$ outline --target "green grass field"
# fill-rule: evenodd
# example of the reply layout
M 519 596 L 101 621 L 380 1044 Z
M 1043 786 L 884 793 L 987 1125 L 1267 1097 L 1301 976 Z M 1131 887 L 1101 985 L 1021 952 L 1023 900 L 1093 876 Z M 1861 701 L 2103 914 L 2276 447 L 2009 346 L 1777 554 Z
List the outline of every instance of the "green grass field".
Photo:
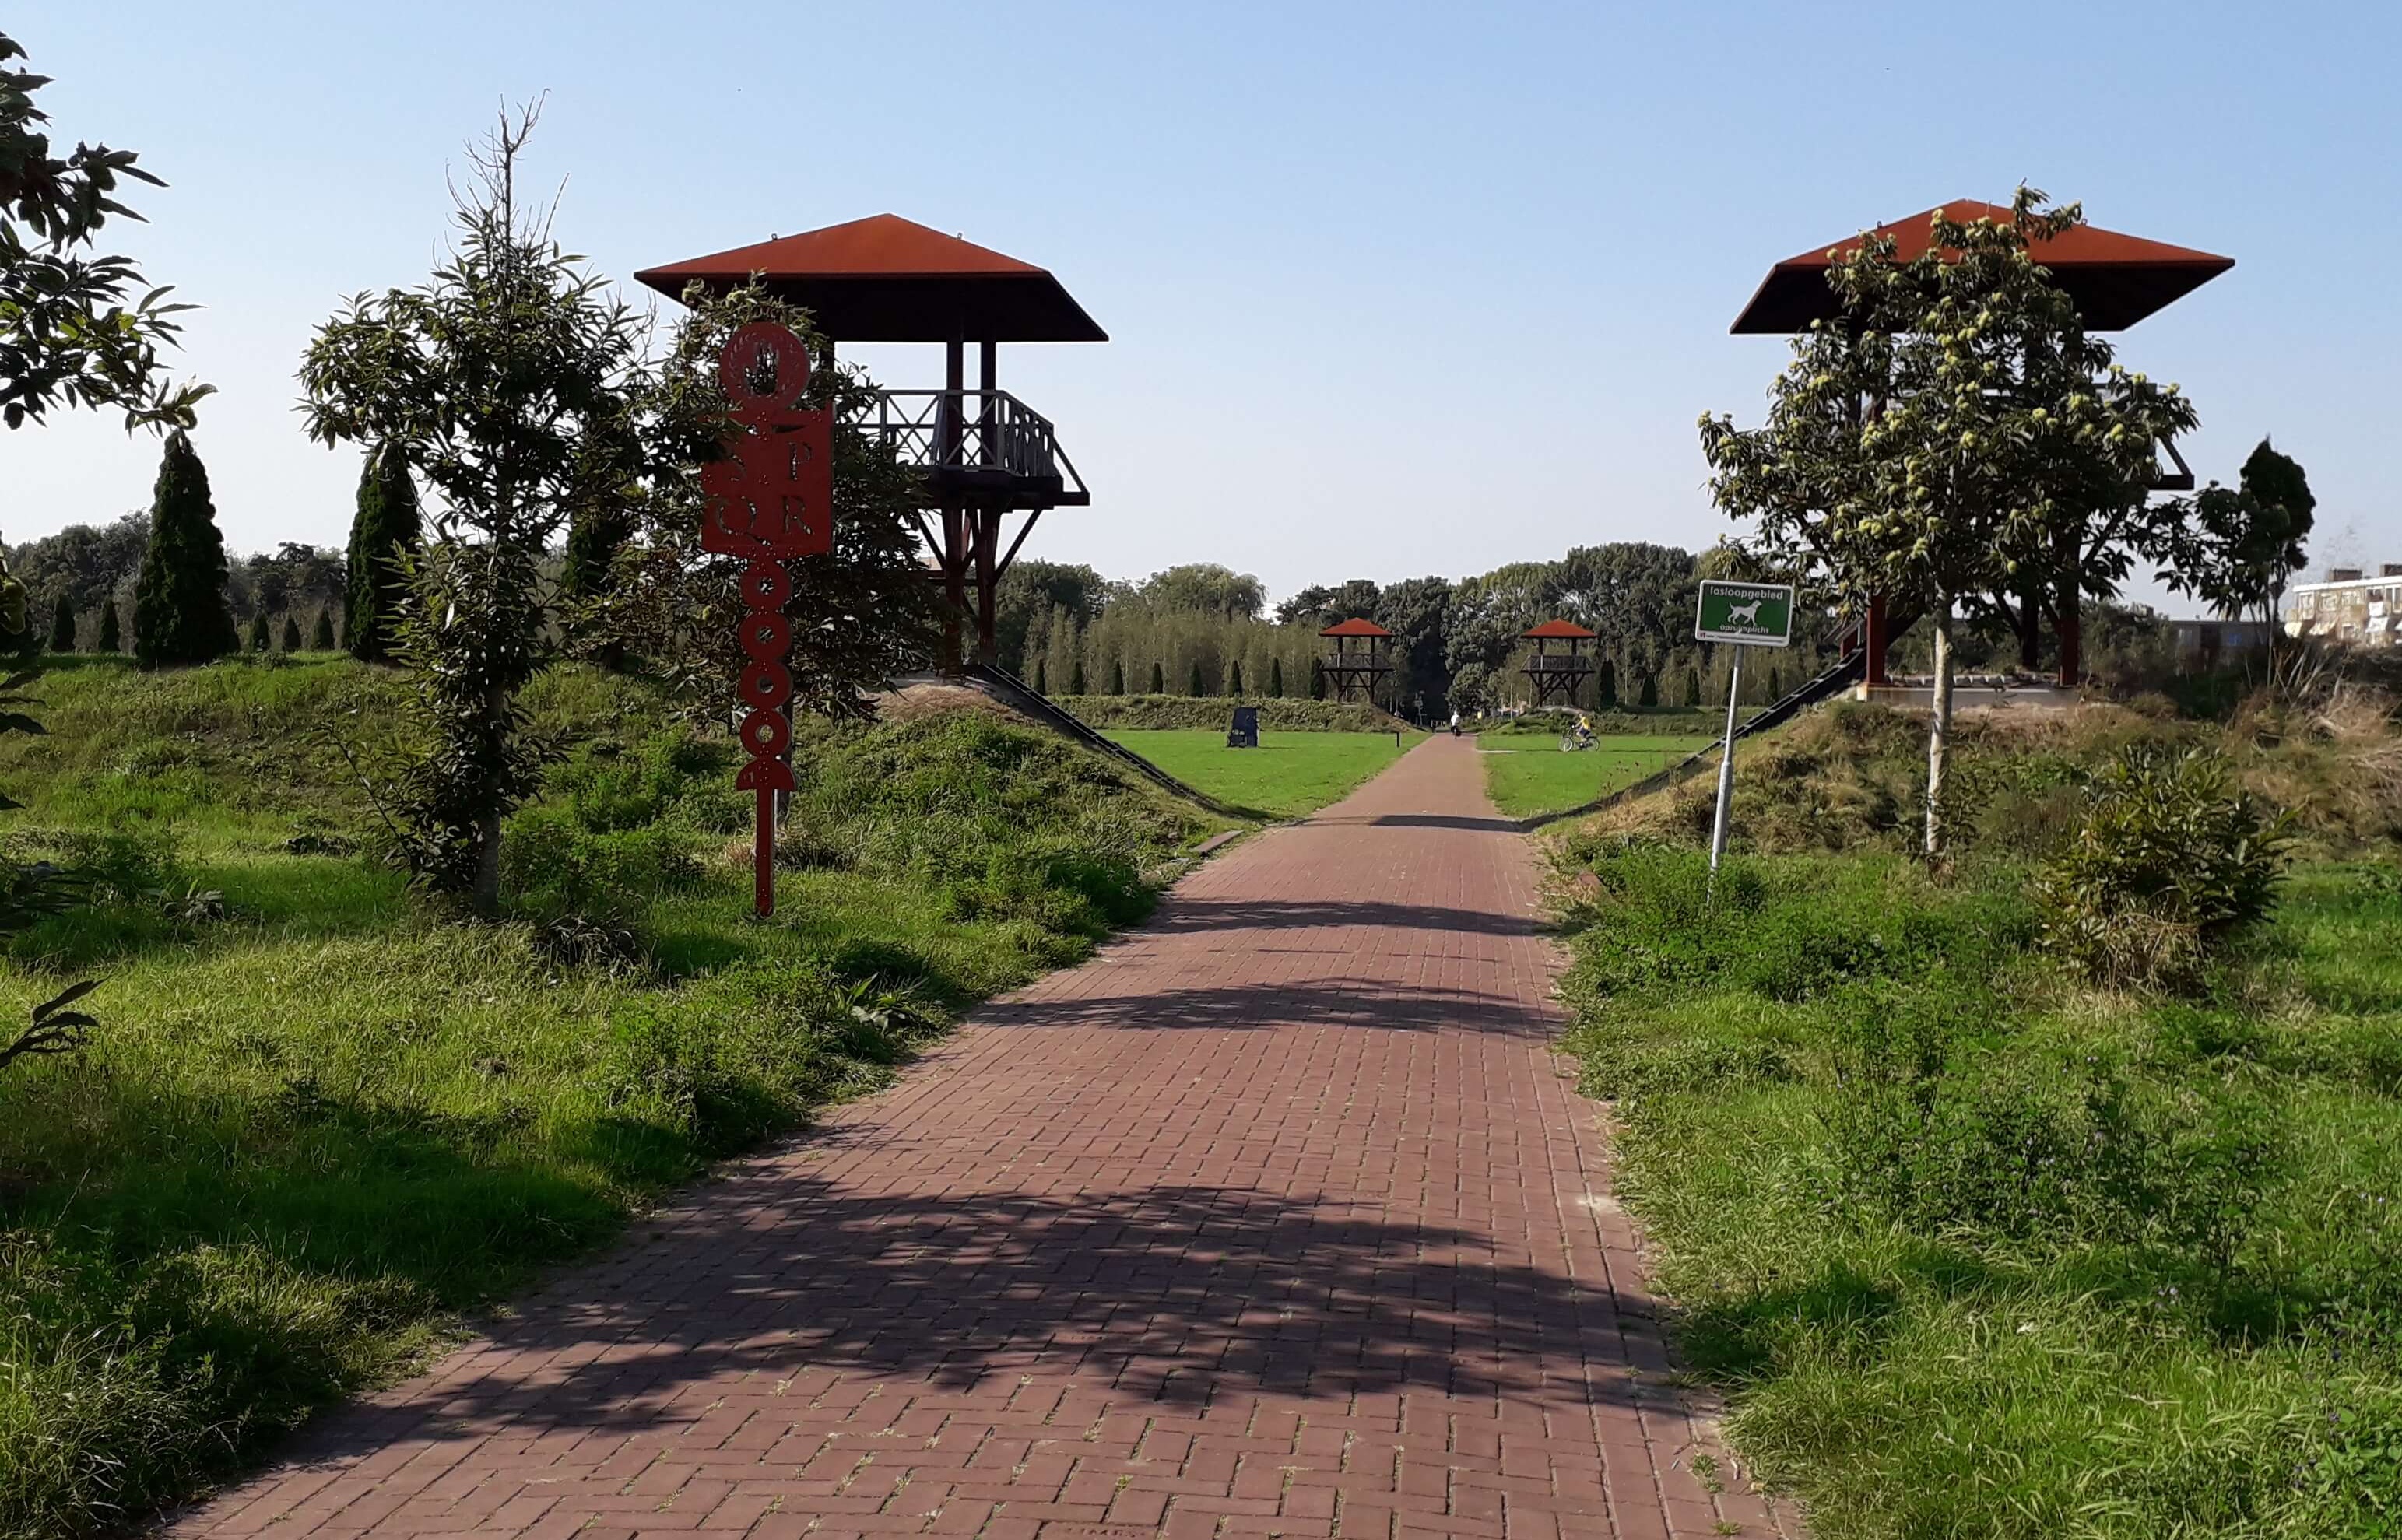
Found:
M 1272 818 L 1301 816 L 1338 800 L 1398 758 L 1418 736 L 1405 731 L 1397 749 L 1392 734 L 1300 731 L 1262 733 L 1259 749 L 1228 749 L 1222 730 L 1125 730 L 1106 735 L 1190 784 L 1225 803 Z
M 1586 1093 L 1612 1101 L 1617 1190 L 1646 1226 L 1655 1282 L 1674 1302 L 1685 1361 L 1729 1394 L 1730 1431 L 1751 1470 L 1799 1493 L 1818 1540 L 2393 1537 L 2402 1532 L 2402 888 L 2385 863 L 2299 869 L 2271 928 L 2196 997 L 2098 992 L 2040 952 L 2022 870 L 2003 862 L 1933 881 L 1918 862 L 1893 855 L 1734 857 L 1705 909 L 1704 854 L 1596 834 L 1567 844 L 1578 896 L 1563 917 L 1577 960 L 1564 983 Z
M 1083 956 L 1097 936 L 1144 912 L 1173 855 L 1213 824 L 1064 740 L 968 715 L 804 735 L 796 751 L 805 787 L 781 850 L 776 920 L 748 914 L 747 796 L 733 791 L 730 746 L 669 723 L 644 685 L 578 667 L 546 676 L 530 698 L 538 724 L 570 745 L 539 800 L 509 823 L 506 920 L 462 924 L 374 858 L 377 822 L 328 730 L 375 744 L 406 706 L 398 676 L 330 657 L 145 674 L 99 660 L 66 660 L 32 688 L 48 735 L 0 740 L 0 788 L 26 805 L 0 820 L 9 855 L 60 860 L 93 884 L 94 905 L 37 923 L 0 951 L 0 1011 L 17 1014 L 79 978 L 105 981 L 84 1003 L 101 1024 L 82 1052 L 11 1064 L 0 1085 L 0 1537 L 69 1537 L 119 1529 L 255 1456 L 311 1410 L 395 1372 L 460 1319 L 614 1233 L 630 1213 L 725 1154 L 806 1121 L 814 1107 L 876 1085 L 960 1007 Z
M 1711 742 L 1713 738 L 1684 736 L 1602 736 L 1594 749 L 1579 752 L 1562 752 L 1553 736 L 1540 738 L 1495 735 L 1479 738 L 1488 793 L 1501 813 L 1518 818 L 1575 808 L 1664 768 Z

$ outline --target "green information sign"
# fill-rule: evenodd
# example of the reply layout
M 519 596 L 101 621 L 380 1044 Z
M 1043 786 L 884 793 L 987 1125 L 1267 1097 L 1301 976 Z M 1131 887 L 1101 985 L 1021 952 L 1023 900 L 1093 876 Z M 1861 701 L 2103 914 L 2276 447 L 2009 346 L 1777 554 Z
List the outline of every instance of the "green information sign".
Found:
M 1794 589 L 1791 585 L 1705 580 L 1701 582 L 1695 634 L 1697 641 L 1780 648 L 1790 644 L 1792 634 Z

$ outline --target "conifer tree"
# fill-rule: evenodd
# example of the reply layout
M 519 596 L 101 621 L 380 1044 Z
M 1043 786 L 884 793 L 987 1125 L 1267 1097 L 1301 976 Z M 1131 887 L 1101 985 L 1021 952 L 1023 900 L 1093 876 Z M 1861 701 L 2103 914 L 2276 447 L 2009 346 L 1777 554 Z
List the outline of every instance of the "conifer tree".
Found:
M 1047 657 L 1038 655 L 1035 660 L 1033 673 L 1033 687 L 1038 694 L 1047 694 Z
M 348 551 L 346 611 L 343 630 L 349 652 L 366 662 L 389 661 L 395 644 L 399 621 L 409 597 L 409 583 L 399 553 L 416 554 L 422 544 L 421 518 L 417 490 L 403 451 L 388 443 L 369 454 L 363 468 Z
M 330 607 L 320 607 L 310 640 L 310 650 L 322 652 L 334 650 L 338 646 Z
M 247 647 L 252 652 L 264 653 L 269 650 L 270 640 L 270 629 L 267 614 L 262 611 L 255 614 L 248 629 Z
M 1613 660 L 1603 658 L 1599 664 L 1596 684 L 1596 703 L 1599 709 L 1613 709 L 1619 705 L 1617 676 Z
M 1284 685 L 1280 657 L 1271 656 L 1267 694 L 1272 698 L 1281 698 L 1284 694 Z
M 297 652 L 301 646 L 302 635 L 296 617 L 287 611 L 281 632 L 281 649 L 287 653 Z
M 1155 661 L 1152 672 L 1150 694 L 1156 695 L 1166 694 L 1164 665 Z
M 145 667 L 208 662 L 236 651 L 241 643 L 227 598 L 228 564 L 204 468 L 184 431 L 169 435 L 155 491 L 150 536 L 137 583 L 135 598 L 135 655 Z
M 48 644 L 50 652 L 62 653 L 72 653 L 76 649 L 76 617 L 69 593 L 62 587 L 56 598 Z
M 1084 660 L 1079 655 L 1073 663 L 1070 687 L 1070 693 L 1081 697 L 1085 694 L 1087 682 Z
M 1326 682 L 1322 661 L 1313 657 L 1311 663 L 1308 690 L 1309 697 L 1314 700 L 1324 700 L 1326 694 Z
M 122 646 L 121 625 L 117 599 L 113 594 L 104 598 L 102 607 L 97 649 L 99 653 L 111 654 L 120 653 Z
M 1230 661 L 1227 689 L 1228 695 L 1240 699 L 1244 694 L 1244 681 L 1240 659 L 1236 658 Z
M 1111 691 L 1111 695 L 1123 697 L 1126 693 L 1125 674 L 1122 658 L 1112 662 Z
M 1686 672 L 1684 691 L 1684 705 L 1689 708 L 1699 708 L 1703 703 L 1703 694 L 1701 681 L 1697 668 L 1690 667 Z
M 1194 697 L 1204 697 L 1208 694 L 1200 662 L 1197 658 L 1191 663 L 1188 685 L 1188 694 Z
M 1642 677 L 1637 704 L 1643 708 L 1653 708 L 1659 705 L 1656 675 L 1647 672 Z

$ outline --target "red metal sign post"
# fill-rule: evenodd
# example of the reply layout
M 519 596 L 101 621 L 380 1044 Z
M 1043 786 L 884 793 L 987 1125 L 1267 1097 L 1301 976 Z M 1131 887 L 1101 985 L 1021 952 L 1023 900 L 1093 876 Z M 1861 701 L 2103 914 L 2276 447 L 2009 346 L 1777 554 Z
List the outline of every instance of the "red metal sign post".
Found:
M 736 692 L 748 711 L 739 734 L 752 758 L 738 775 L 738 788 L 755 791 L 755 909 L 763 918 L 773 914 L 775 797 L 794 789 L 791 766 L 781 758 L 791 743 L 790 620 L 783 611 L 794 588 L 784 560 L 832 551 L 832 410 L 801 407 L 811 369 L 806 345 L 784 325 L 758 322 L 738 329 L 721 353 L 719 378 L 740 433 L 728 444 L 726 458 L 702 468 L 704 502 L 702 549 L 747 559 L 740 588 L 745 608 L 738 634 L 747 661 Z

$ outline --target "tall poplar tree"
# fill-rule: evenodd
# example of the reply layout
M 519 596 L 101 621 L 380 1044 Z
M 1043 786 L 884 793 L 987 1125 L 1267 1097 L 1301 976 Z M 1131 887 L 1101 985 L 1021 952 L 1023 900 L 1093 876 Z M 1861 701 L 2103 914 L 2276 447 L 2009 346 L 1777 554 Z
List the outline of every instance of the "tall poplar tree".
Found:
M 416 486 L 401 446 L 389 440 L 370 450 L 363 466 L 347 554 L 345 634 L 348 650 L 362 661 L 389 662 L 397 644 L 399 625 L 409 599 L 409 566 L 422 546 L 422 520 Z
M 135 657 L 145 667 L 205 663 L 237 651 L 241 643 L 227 597 L 228 563 L 204 467 L 185 432 L 177 429 L 168 438 L 154 494 L 150 533 L 135 592 Z

